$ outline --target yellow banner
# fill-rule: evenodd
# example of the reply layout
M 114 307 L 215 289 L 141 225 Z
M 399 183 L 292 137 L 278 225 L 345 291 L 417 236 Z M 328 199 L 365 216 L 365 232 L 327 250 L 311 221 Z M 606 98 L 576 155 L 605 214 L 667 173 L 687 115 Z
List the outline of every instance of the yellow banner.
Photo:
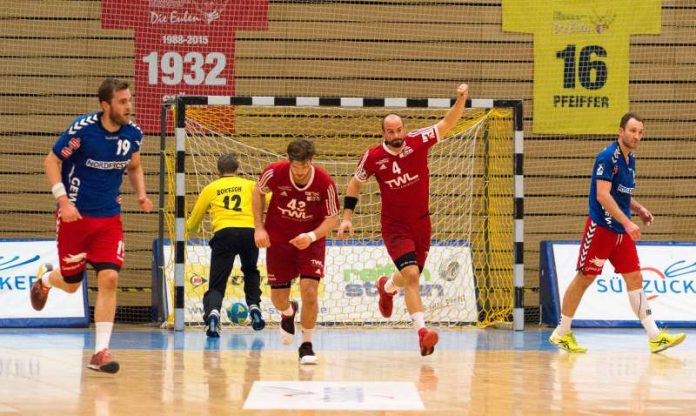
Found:
M 503 31 L 534 33 L 534 81 L 533 132 L 543 134 L 594 134 L 617 133 L 620 117 L 629 110 L 629 54 L 630 34 L 659 34 L 661 27 L 661 0 L 606 0 L 572 1 L 540 0 L 503 0 Z

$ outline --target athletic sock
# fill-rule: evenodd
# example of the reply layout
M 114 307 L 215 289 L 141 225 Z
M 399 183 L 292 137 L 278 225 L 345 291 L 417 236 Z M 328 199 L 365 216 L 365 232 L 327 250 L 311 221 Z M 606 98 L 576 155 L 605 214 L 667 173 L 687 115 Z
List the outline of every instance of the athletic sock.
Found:
M 105 348 L 108 348 L 113 328 L 113 322 L 96 322 L 95 325 L 96 329 L 95 348 L 95 353 L 99 352 Z

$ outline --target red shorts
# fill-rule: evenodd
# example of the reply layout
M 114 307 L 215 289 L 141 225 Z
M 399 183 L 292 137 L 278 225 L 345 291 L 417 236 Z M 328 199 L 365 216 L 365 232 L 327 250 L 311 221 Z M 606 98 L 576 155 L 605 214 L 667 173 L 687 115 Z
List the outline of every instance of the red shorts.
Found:
M 428 254 L 431 241 L 431 225 L 430 216 L 427 215 L 419 219 L 409 222 L 400 222 L 384 219 L 382 221 L 382 236 L 388 252 L 393 261 L 395 261 L 410 252 L 415 252 L 418 265 L 423 270 Z
M 326 239 L 321 239 L 311 244 L 305 250 L 300 250 L 288 243 L 273 243 L 267 250 L 266 255 L 268 278 L 268 282 L 270 286 L 279 286 L 289 283 L 299 275 L 313 277 L 319 279 L 323 278 L 324 274 L 325 248 Z
M 74 222 L 66 223 L 57 217 L 57 242 L 61 273 L 65 276 L 74 276 L 82 273 L 86 267 L 87 262 L 93 265 L 101 263 L 111 264 L 120 269 L 123 263 L 124 250 L 123 237 L 123 230 L 120 215 L 109 217 L 91 217 L 82 215 L 82 219 Z
M 586 224 L 584 233 L 580 248 L 576 270 L 580 271 L 586 275 L 597 275 L 601 274 L 605 261 L 609 260 L 614 267 L 616 272 L 621 274 L 639 271 L 640 267 L 635 241 L 627 233 L 619 234 L 604 227 L 599 226 L 588 217 Z

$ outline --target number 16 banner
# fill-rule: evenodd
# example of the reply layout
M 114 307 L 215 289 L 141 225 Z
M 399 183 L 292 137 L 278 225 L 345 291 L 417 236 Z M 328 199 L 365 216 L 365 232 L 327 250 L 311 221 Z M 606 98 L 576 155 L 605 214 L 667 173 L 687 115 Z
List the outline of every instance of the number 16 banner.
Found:
M 631 34 L 659 34 L 661 29 L 661 0 L 646 0 L 638 2 L 631 0 L 558 1 L 554 0 L 503 0 L 503 31 L 534 33 L 534 133 L 601 134 L 618 132 L 619 120 L 629 109 L 629 47 Z
M 101 25 L 106 29 L 135 29 L 135 62 L 137 122 L 145 132 L 154 133 L 159 131 L 159 118 L 161 105 L 164 99 L 180 94 L 197 95 L 216 95 L 225 96 L 234 95 L 235 31 L 240 30 L 267 30 L 267 0 L 102 0 Z

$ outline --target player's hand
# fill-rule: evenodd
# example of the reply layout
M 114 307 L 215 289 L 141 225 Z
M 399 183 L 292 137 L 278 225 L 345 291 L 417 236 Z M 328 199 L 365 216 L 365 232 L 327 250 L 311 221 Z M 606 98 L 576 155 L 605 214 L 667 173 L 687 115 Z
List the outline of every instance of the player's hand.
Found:
M 466 99 L 466 98 L 468 95 L 468 84 L 464 83 L 463 83 L 459 85 L 457 89 L 457 97 L 461 99 L 461 98 Z
M 638 214 L 641 220 L 646 226 L 650 226 L 654 220 L 654 217 L 652 213 L 647 209 L 643 207 L 638 212 Z
M 262 229 L 256 229 L 254 235 L 255 243 L 258 248 L 266 248 L 271 246 L 269 235 L 265 229 L 261 228 Z
M 638 241 L 640 239 L 641 233 L 640 227 L 636 224 L 632 222 L 629 222 L 628 225 L 625 225 L 624 228 L 627 234 L 629 234 L 634 241 Z
M 337 235 L 339 239 L 343 239 L 346 238 L 346 230 L 348 230 L 348 235 L 352 237 L 353 233 L 352 223 L 350 220 L 346 220 L 344 219 L 339 226 Z
M 67 223 L 76 221 L 82 219 L 81 215 L 78 210 L 70 201 L 66 200 L 65 202 L 60 202 L 60 217 L 62 221 Z
M 142 210 L 146 213 L 150 213 L 152 211 L 153 205 L 152 201 L 146 196 L 145 196 L 138 198 L 139 206 L 140 204 Z
M 291 244 L 300 250 L 303 250 L 309 247 L 313 241 L 309 234 L 305 233 L 302 233 L 290 240 L 289 243 Z

